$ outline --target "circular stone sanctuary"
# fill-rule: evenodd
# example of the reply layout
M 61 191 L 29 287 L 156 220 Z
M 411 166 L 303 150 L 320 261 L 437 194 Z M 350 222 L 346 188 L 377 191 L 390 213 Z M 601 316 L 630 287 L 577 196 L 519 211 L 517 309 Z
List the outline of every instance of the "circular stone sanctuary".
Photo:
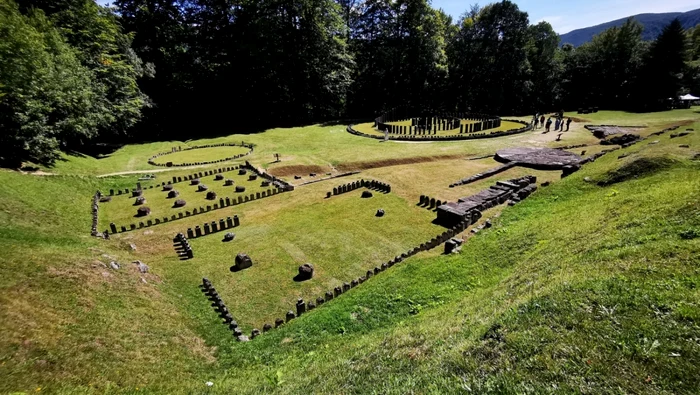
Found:
M 537 169 L 546 170 L 560 170 L 565 166 L 579 164 L 584 158 L 568 151 L 548 148 L 529 148 L 523 147 L 521 148 L 510 148 L 498 150 L 494 158 L 500 162 L 508 163 L 515 162 L 521 166 Z
M 503 120 L 499 117 L 491 115 L 475 113 L 426 111 L 414 112 L 404 109 L 390 111 L 376 118 L 373 123 L 366 123 L 348 126 L 347 131 L 352 134 L 364 137 L 385 140 L 414 141 L 442 141 L 475 139 L 497 137 L 519 133 L 531 130 L 531 125 L 525 122 L 517 120 Z
M 253 145 L 242 142 L 240 143 L 225 143 L 209 145 L 186 147 L 172 147 L 171 151 L 157 154 L 148 159 L 148 163 L 155 166 L 172 167 L 199 165 L 223 162 L 243 157 L 250 154 L 253 150 Z

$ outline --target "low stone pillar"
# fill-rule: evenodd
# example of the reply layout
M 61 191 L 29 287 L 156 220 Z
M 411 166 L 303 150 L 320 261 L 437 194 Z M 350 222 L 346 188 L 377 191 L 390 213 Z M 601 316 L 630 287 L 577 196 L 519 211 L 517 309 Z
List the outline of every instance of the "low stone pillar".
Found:
M 297 316 L 299 316 L 306 312 L 306 305 L 303 299 L 299 298 L 296 304 Z

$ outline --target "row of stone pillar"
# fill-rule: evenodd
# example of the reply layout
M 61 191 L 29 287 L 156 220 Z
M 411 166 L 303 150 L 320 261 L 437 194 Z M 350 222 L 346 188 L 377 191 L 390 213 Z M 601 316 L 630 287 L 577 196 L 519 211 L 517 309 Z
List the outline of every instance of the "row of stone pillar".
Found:
M 381 182 L 374 180 L 366 180 L 362 179 L 362 180 L 338 186 L 333 188 L 332 195 L 337 195 L 353 191 L 360 188 L 366 188 L 380 191 L 386 193 L 391 193 L 391 185 L 386 183 Z
M 233 217 L 228 217 L 224 220 L 225 219 L 220 219 L 217 224 L 217 221 L 213 221 L 210 223 L 205 223 L 201 228 L 198 224 L 194 229 L 190 228 L 187 229 L 187 238 L 191 239 L 200 237 L 204 236 L 236 227 L 240 225 L 240 221 L 238 216 L 234 215 Z
M 229 167 L 217 169 L 205 172 L 201 172 L 182 177 L 177 177 L 173 176 L 171 181 L 148 186 L 146 189 L 159 188 L 166 185 L 170 185 L 184 181 L 191 180 L 210 175 L 227 172 L 233 170 L 238 169 L 238 166 L 232 166 L 234 167 Z M 126 194 L 128 195 L 130 191 L 131 192 L 144 189 L 138 181 L 136 188 L 132 190 L 128 188 L 121 190 L 110 189 L 110 196 Z
M 131 224 L 128 228 L 125 226 L 121 226 L 120 230 L 115 223 L 110 223 L 110 231 L 105 231 L 105 232 L 114 234 L 142 228 L 156 225 L 200 214 L 214 210 L 255 200 L 275 195 L 284 191 L 281 189 L 272 189 L 255 193 L 248 196 L 238 196 L 238 198 L 220 198 L 218 203 L 213 205 L 208 205 L 205 207 L 195 208 L 191 213 L 190 211 L 180 212 L 176 215 L 172 215 L 172 218 L 163 217 L 162 221 L 158 217 L 154 220 L 149 219 L 145 222 L 140 222 L 137 224 Z
M 208 298 L 211 301 L 215 311 L 232 332 L 234 336 L 240 340 L 247 339 L 242 333 L 237 323 L 212 284 L 207 278 L 203 278 L 201 287 L 202 291 Z
M 435 209 L 440 206 L 444 203 L 447 203 L 442 201 L 425 195 L 421 195 L 419 199 L 419 206 L 424 207 L 428 209 Z
M 179 257 L 184 260 L 193 258 L 193 251 L 189 242 L 183 233 L 178 233 L 174 239 L 175 250 Z
M 184 149 L 184 151 L 196 149 L 215 147 L 226 146 L 239 146 L 251 149 L 244 154 L 239 154 L 234 156 L 213 161 L 205 162 L 184 163 L 180 164 L 173 164 L 172 162 L 168 162 L 164 164 L 154 162 L 154 159 L 165 155 L 170 154 L 174 152 L 171 148 L 171 152 L 165 152 L 154 155 L 148 159 L 148 163 L 155 166 L 160 166 L 171 167 L 175 166 L 179 167 L 184 166 L 198 165 L 223 162 L 239 158 L 250 154 L 253 150 L 253 144 L 246 144 L 245 142 L 241 142 L 241 144 L 231 143 L 224 143 L 190 147 Z M 183 151 L 182 149 L 178 149 L 178 151 Z

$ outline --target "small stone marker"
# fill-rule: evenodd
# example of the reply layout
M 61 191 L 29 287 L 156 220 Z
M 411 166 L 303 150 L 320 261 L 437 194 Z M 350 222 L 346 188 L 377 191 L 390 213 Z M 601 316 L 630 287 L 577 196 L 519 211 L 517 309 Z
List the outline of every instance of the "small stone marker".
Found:
M 234 185 L 234 181 L 230 179 L 227 179 L 225 182 L 225 186 L 232 186 Z
M 385 211 L 383 209 L 379 209 L 376 214 L 376 217 L 383 217 L 385 215 Z
M 184 207 L 186 205 L 186 201 L 182 199 L 177 199 L 179 200 L 176 200 L 173 206 L 175 208 Z
M 179 196 L 179 192 L 175 190 L 170 190 L 172 191 L 169 191 L 167 196 L 169 199 L 178 197 Z
M 209 200 L 216 200 L 217 196 L 216 192 L 212 191 L 208 191 L 210 192 L 207 192 L 206 199 Z
M 298 267 L 298 274 L 297 278 L 299 281 L 303 281 L 308 280 L 312 278 L 314 273 L 314 269 L 313 265 L 309 263 L 306 263 Z
M 251 267 L 253 263 L 251 259 L 247 254 L 243 253 L 238 253 L 235 259 L 235 265 L 231 267 L 231 271 L 238 271 Z
M 146 203 L 146 198 L 141 196 L 136 198 L 134 205 L 142 205 Z
M 139 207 L 137 210 L 137 216 L 139 217 L 143 217 L 149 215 L 151 211 L 150 208 L 143 206 L 144 207 Z
M 373 196 L 372 192 L 368 191 L 363 191 L 361 197 L 364 198 L 369 198 L 373 197 Z
M 230 233 L 226 233 L 223 239 L 224 242 L 229 242 L 235 239 L 235 235 L 236 234 L 228 232 Z
M 241 192 L 245 192 L 245 187 L 240 185 L 239 185 L 235 187 L 235 191 L 241 193 Z
M 201 184 L 199 185 L 198 186 L 198 190 L 199 192 L 203 192 L 208 190 L 208 187 L 206 185 L 202 184 Z

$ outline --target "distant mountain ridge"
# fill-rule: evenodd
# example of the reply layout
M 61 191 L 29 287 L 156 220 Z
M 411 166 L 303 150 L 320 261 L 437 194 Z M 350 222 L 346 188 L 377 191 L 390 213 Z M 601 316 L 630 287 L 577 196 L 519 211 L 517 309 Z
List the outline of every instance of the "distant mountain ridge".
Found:
M 700 24 L 700 9 L 697 9 L 683 13 L 679 12 L 652 14 L 654 13 L 640 14 L 631 17 L 645 26 L 641 37 L 645 40 L 654 40 L 661 32 L 664 26 L 670 23 L 673 19 L 678 18 L 686 30 Z M 621 26 L 629 18 L 622 18 L 617 20 L 590 27 L 574 30 L 566 34 L 560 35 L 561 40 L 561 44 L 569 43 L 575 46 L 579 46 L 587 42 L 591 41 L 593 37 L 607 29 L 617 26 Z

